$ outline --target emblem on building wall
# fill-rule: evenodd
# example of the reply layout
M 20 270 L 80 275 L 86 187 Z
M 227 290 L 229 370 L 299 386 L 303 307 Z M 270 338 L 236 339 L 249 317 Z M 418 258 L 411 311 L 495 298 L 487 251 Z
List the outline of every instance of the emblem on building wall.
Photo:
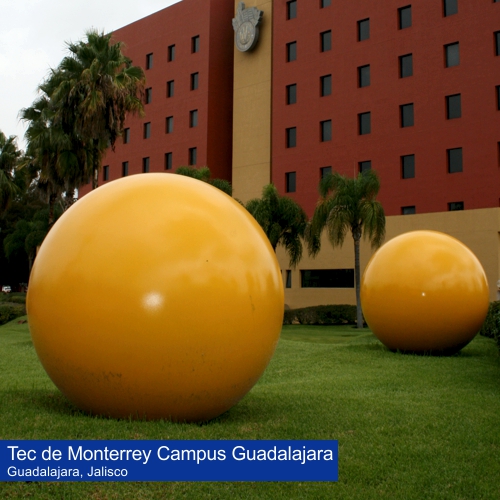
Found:
M 237 9 L 235 18 L 233 18 L 232 23 L 235 34 L 235 43 L 238 50 L 245 52 L 253 49 L 257 43 L 259 35 L 259 24 L 263 15 L 263 12 L 255 7 L 245 8 L 245 4 L 243 2 L 239 2 Z

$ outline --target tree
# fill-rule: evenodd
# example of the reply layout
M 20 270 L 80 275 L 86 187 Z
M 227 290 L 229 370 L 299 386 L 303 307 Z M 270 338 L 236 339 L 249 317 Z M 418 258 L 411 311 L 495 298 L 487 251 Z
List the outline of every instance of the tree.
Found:
M 4 240 L 4 250 L 6 256 L 9 260 L 14 257 L 21 256 L 25 253 L 28 259 L 28 276 L 31 272 L 31 270 L 36 254 L 37 247 L 41 245 L 48 231 L 47 220 L 39 220 L 27 221 L 23 219 L 18 221 L 13 232 L 8 235 Z
M 17 228 L 18 221 L 35 222 L 37 227 L 43 226 L 48 231 L 48 209 L 46 205 L 41 199 L 34 183 L 25 182 L 27 189 L 21 189 L 21 193 L 16 195 L 5 212 L 0 215 L 0 281 L 4 284 L 13 284 L 24 282 L 28 282 L 30 265 L 28 253 L 32 251 L 34 245 L 39 242 L 29 240 L 26 247 L 26 236 L 31 233 L 30 240 L 36 236 L 34 231 L 35 227 L 30 227 L 23 239 L 19 234 L 24 231 L 23 227 Z M 27 173 L 27 168 L 16 169 L 16 178 L 19 172 Z M 56 216 L 60 211 L 56 205 Z M 5 242 L 10 237 L 7 248 Z M 11 235 L 17 231 L 16 236 Z M 29 181 L 29 177 L 24 181 Z M 7 258 L 6 251 L 9 253 Z
M 20 118 L 29 124 L 25 135 L 27 142 L 27 156 L 22 166 L 36 172 L 36 185 L 39 193 L 44 200 L 48 202 L 48 223 L 50 227 L 54 221 L 54 208 L 57 201 L 62 199 L 62 194 L 66 193 L 68 199 L 72 199 L 75 191 L 85 180 L 84 176 L 85 154 L 82 159 L 83 146 L 76 138 L 64 133 L 61 127 L 54 123 L 54 109 L 48 96 L 45 94 L 35 101 L 31 107 L 21 110 Z
M 290 267 L 295 267 L 301 259 L 303 250 L 302 241 L 307 223 L 307 215 L 297 202 L 292 199 L 285 196 L 280 196 L 274 184 L 268 184 L 263 189 L 262 198 L 249 200 L 246 205 L 247 210 L 251 213 L 263 229 L 269 240 L 275 252 L 278 245 L 283 245 L 289 258 L 289 263 Z
M 360 174 L 355 178 L 348 178 L 337 173 L 330 174 L 321 181 L 319 187 L 320 199 L 306 231 L 306 238 L 310 255 L 314 256 L 319 252 L 321 244 L 321 234 L 326 228 L 329 240 L 333 247 L 342 246 L 349 229 L 354 241 L 355 265 L 355 280 L 357 311 L 357 328 L 363 328 L 363 322 L 360 299 L 360 242 L 362 235 L 371 242 L 372 248 L 380 246 L 385 236 L 385 215 L 382 205 L 376 199 L 380 186 L 380 180 L 375 171 L 370 170 Z
M 198 169 L 194 167 L 186 166 L 181 166 L 176 170 L 176 174 L 182 175 L 194 178 L 210 184 L 224 192 L 230 196 L 232 196 L 232 188 L 231 184 L 227 181 L 223 179 L 211 179 L 211 173 L 209 168 L 205 166 Z
M 17 149 L 16 140 L 15 136 L 6 137 L 4 133 L 0 131 L 0 212 L 4 212 L 7 208 L 14 197 L 20 191 L 19 187 L 16 183 L 15 175 L 15 171 L 22 153 L 21 151 Z
M 109 146 L 114 147 L 116 140 L 122 133 L 126 116 L 129 112 L 143 114 L 143 97 L 145 77 L 142 68 L 132 65 L 131 60 L 122 54 L 123 42 L 111 43 L 111 35 L 91 30 L 86 33 L 86 40 L 68 44 L 69 55 L 65 57 L 40 88 L 47 93 L 54 108 L 54 124 L 61 127 L 64 134 L 73 139 L 78 139 L 87 154 L 86 169 L 85 173 L 88 179 L 92 174 L 92 185 L 94 190 L 98 185 L 98 178 L 102 157 Z

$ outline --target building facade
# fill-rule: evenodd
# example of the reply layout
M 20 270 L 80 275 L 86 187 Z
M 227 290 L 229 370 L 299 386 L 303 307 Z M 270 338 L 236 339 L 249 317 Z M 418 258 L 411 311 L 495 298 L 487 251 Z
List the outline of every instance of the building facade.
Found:
M 99 181 L 100 185 L 123 176 L 145 172 L 172 171 L 181 166 L 200 166 L 209 165 L 215 177 L 231 179 L 232 121 L 233 63 L 232 32 L 226 29 L 234 13 L 232 3 L 225 0 L 184 0 L 178 3 L 113 32 L 113 40 L 125 42 L 125 54 L 132 59 L 133 64 L 143 68 L 146 76 L 144 111 L 144 117 L 129 116 L 122 139 L 117 141 L 114 151 L 109 151 L 103 161 L 103 167 Z M 89 185 L 81 193 L 88 192 Z
M 500 2 L 489 0 L 394 0 L 375 2 L 368 0 L 247 0 L 246 7 L 256 7 L 263 12 L 258 44 L 250 53 L 235 50 L 232 24 L 238 0 L 185 0 L 115 32 L 115 38 L 125 41 L 134 64 L 144 65 L 151 99 L 146 107 L 146 117 L 129 119 L 130 142 L 118 145 L 105 159 L 101 182 L 143 171 L 169 171 L 181 165 L 208 165 L 214 176 L 232 180 L 235 196 L 243 201 L 260 196 L 263 186 L 272 181 L 281 193 L 296 199 L 311 216 L 318 198 L 318 184 L 323 175 L 335 171 L 351 177 L 369 168 L 377 170 L 382 183 L 379 197 L 387 216 L 387 239 L 413 229 L 437 229 L 457 237 L 475 252 L 487 272 L 492 300 L 497 298 L 497 281 L 500 277 Z M 332 251 L 326 239 L 319 257 L 305 257 L 296 269 L 289 269 L 285 254 L 278 250 L 286 291 L 286 302 L 290 307 L 327 303 L 354 303 L 353 250 L 349 236 L 341 250 Z M 362 266 L 366 265 L 372 249 L 362 246 Z M 199 73 L 199 88 L 191 91 L 193 75 Z M 175 49 L 175 61 L 169 60 L 172 45 Z M 169 97 L 169 82 L 173 82 L 173 95 Z

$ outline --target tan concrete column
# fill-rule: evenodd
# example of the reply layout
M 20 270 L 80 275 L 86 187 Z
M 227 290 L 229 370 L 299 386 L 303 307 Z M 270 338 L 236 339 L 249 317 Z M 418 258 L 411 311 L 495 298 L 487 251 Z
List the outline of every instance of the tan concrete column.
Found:
M 263 186 L 269 183 L 271 178 L 271 91 L 272 69 L 272 0 L 245 0 L 245 7 L 255 7 L 264 12 L 259 28 L 261 34 L 257 45 L 251 52 L 240 52 L 235 46 L 234 55 L 234 91 L 233 114 L 233 158 L 232 173 L 233 195 L 244 202 L 252 198 L 261 196 Z M 239 1 L 235 0 L 235 12 Z

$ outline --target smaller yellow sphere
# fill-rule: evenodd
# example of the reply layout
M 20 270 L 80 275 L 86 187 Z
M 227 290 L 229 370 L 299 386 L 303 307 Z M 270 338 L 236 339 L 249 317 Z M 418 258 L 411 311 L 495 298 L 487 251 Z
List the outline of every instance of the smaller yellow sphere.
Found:
M 399 236 L 389 241 L 372 256 L 364 272 L 361 283 L 361 301 L 365 320 L 378 339 L 390 349 L 418 353 L 451 354 L 457 352 L 472 340 L 481 327 L 487 313 L 489 302 L 489 292 L 485 273 L 478 259 L 464 244 L 448 235 L 434 231 L 413 231 Z

